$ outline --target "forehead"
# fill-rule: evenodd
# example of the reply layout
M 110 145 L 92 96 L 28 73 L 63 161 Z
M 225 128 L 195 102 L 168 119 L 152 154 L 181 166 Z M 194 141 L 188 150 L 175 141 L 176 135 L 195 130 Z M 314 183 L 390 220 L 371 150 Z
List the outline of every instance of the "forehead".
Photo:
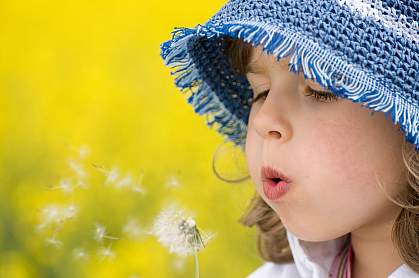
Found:
M 287 69 L 290 62 L 291 55 L 284 57 L 277 61 L 274 55 L 271 55 L 264 52 L 262 46 L 257 47 L 252 47 L 250 52 L 249 61 L 246 67 L 246 73 L 249 73 L 251 75 L 257 76 L 266 74 L 270 67 L 274 67 L 280 70 L 280 72 L 292 75 L 302 81 L 306 82 L 309 86 L 320 89 L 327 90 L 313 80 L 308 78 L 306 79 L 302 73 L 302 66 L 297 73 L 291 72 Z
M 288 66 L 290 58 L 289 56 L 283 58 L 278 61 L 277 60 L 274 55 L 270 55 L 263 51 L 262 46 L 257 46 L 259 47 L 252 47 L 250 51 L 249 61 L 248 62 L 246 66 L 246 73 L 259 73 L 263 72 L 265 67 L 268 66 L 273 65 L 278 66 L 282 69 L 286 69 Z

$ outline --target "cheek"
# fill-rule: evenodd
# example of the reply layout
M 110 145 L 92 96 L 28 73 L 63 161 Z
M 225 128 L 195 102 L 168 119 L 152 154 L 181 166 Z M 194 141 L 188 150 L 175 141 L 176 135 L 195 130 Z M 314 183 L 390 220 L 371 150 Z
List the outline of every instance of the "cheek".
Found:
M 373 118 L 364 115 L 363 119 L 355 118 L 351 121 L 340 119 L 333 121 L 324 121 L 311 128 L 306 137 L 304 151 L 300 154 L 303 159 L 307 171 L 305 175 L 306 183 L 314 182 L 319 188 L 307 188 L 313 194 L 319 190 L 323 191 L 328 198 L 336 198 L 336 194 L 346 196 L 348 200 L 357 201 L 363 201 L 370 194 L 381 200 L 384 196 L 377 183 L 381 182 L 390 195 L 395 195 L 402 187 L 397 184 L 403 169 L 402 157 L 399 146 L 401 137 L 384 123 L 382 118 Z
M 347 123 L 346 124 L 331 122 L 319 122 L 310 128 L 311 132 L 306 135 L 302 145 L 304 150 L 301 155 L 305 165 L 314 178 L 318 175 L 329 178 L 343 180 L 347 183 L 356 184 L 360 181 L 365 181 L 370 176 L 371 170 L 366 155 L 368 147 L 371 144 L 363 138 L 362 128 L 353 124 Z

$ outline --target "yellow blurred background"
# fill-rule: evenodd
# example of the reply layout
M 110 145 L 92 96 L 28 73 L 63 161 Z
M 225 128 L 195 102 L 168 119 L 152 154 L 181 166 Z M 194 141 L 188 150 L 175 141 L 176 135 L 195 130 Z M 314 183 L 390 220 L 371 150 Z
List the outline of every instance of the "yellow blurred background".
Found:
M 194 277 L 194 257 L 181 258 L 171 253 L 153 237 L 140 232 L 150 226 L 165 204 L 175 201 L 194 214 L 199 227 L 217 234 L 199 254 L 201 277 L 244 277 L 262 263 L 256 251 L 256 231 L 237 223 L 254 192 L 250 181 L 231 185 L 216 178 L 211 169 L 212 156 L 224 139 L 205 125 L 205 119 L 197 115 L 174 84 L 173 78 L 160 57 L 160 43 L 171 38 L 173 27 L 190 27 L 206 22 L 226 1 L 143 1 L 31 1 L 7 0 L 0 3 L 0 110 L 0 164 L 0 277 Z M 99 242 L 94 237 L 98 224 L 106 228 L 106 234 L 115 238 Z

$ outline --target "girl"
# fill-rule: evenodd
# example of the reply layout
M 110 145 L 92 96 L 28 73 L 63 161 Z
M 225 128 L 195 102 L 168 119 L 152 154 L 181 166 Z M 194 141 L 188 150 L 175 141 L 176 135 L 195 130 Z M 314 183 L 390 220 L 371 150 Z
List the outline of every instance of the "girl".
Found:
M 256 194 L 241 223 L 259 228 L 258 245 L 261 255 L 267 262 L 247 277 L 265 277 L 389 277 L 394 278 L 419 277 L 418 195 L 419 187 L 419 2 L 412 0 L 395 1 L 341 0 L 231 0 L 203 25 L 198 24 L 195 28 L 177 28 L 173 33 L 173 38 L 161 45 L 161 54 L 166 64 L 174 69 L 176 84 L 181 90 L 190 93 L 188 101 L 200 115 L 206 115 L 208 126 L 218 125 L 217 130 L 245 153 L 250 176 L 255 185 Z

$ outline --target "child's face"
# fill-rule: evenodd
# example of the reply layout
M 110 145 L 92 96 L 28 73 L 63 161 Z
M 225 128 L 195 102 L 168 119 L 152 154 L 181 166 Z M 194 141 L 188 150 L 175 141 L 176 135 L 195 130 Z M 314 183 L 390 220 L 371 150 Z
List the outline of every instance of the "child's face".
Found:
M 340 98 L 336 100 L 317 100 L 306 91 L 307 86 L 320 91 L 328 91 L 312 80 L 305 80 L 302 73 L 298 75 L 289 72 L 287 68 L 289 57 L 276 62 L 273 56 L 262 53 L 261 48 L 254 48 L 250 61 L 255 61 L 255 66 L 263 69 L 262 73 L 247 73 L 247 77 L 256 96 L 262 92 L 270 89 L 268 96 L 253 104 L 250 113 L 245 149 L 249 171 L 259 194 L 278 214 L 286 228 L 301 239 L 312 241 L 330 240 L 358 229 L 381 225 L 389 225 L 401 210 L 388 200 L 377 184 L 375 172 L 385 188 L 393 197 L 404 188 L 406 183 L 401 152 L 401 147 L 405 137 L 394 124 L 380 112 L 370 115 L 371 111 L 349 100 Z M 263 193 L 260 169 L 265 164 L 279 169 L 292 180 L 290 190 L 276 202 L 269 201 Z

